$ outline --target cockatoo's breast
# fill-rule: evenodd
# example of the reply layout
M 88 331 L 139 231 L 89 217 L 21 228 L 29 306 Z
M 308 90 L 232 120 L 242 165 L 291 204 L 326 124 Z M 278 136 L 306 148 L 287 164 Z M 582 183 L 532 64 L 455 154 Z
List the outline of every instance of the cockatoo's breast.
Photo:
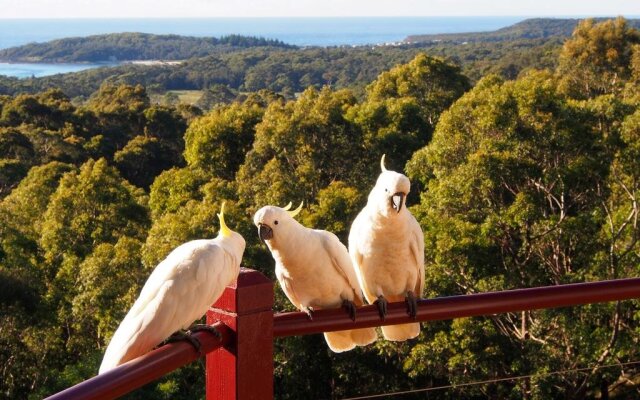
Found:
M 388 217 L 382 217 L 377 213 L 371 215 L 369 236 L 361 238 L 362 242 L 360 249 L 363 255 L 361 268 L 368 287 L 372 290 L 390 295 L 400 295 L 413 288 L 418 278 L 417 274 L 419 269 L 415 264 L 415 259 L 407 243 L 407 239 L 411 233 L 408 229 L 411 225 L 405 222 L 406 217 L 412 217 L 407 213 L 402 213 Z

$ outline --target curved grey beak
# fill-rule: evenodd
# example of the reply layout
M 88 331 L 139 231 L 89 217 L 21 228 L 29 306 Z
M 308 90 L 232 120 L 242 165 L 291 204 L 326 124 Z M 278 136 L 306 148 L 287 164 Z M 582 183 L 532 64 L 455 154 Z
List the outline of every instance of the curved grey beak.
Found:
M 402 208 L 405 195 L 405 194 L 401 192 L 396 192 L 391 198 L 391 205 L 394 210 L 398 213 L 399 213 Z
M 261 224 L 258 224 L 258 233 L 259 237 L 264 244 L 266 240 L 269 240 L 273 238 L 273 230 L 267 225 L 263 224 L 259 223 Z

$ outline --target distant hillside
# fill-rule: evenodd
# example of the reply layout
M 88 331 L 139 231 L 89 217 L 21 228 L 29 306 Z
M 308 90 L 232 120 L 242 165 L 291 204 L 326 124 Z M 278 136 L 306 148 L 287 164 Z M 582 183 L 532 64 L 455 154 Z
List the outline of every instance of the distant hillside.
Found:
M 512 41 L 522 39 L 544 39 L 554 37 L 569 37 L 581 19 L 534 18 L 525 20 L 515 24 L 495 31 L 487 32 L 477 32 L 450 34 L 412 35 L 403 40 L 409 43 L 442 42 L 452 42 L 456 43 L 467 42 L 485 42 Z M 640 28 L 640 19 L 627 19 L 628 26 Z M 596 21 L 602 21 L 609 18 L 595 18 Z
M 43 43 L 32 43 L 27 45 L 0 50 L 0 61 L 19 62 L 99 62 L 141 60 L 182 60 L 196 57 L 200 57 L 242 48 L 263 47 L 291 48 L 295 47 L 276 40 L 235 35 L 218 38 L 189 37 L 176 35 L 158 35 L 139 33 L 120 33 L 61 39 Z
M 0 94 L 35 93 L 51 88 L 59 88 L 72 97 L 80 96 L 87 97 L 98 89 L 103 82 L 134 84 L 141 84 L 156 92 L 162 93 L 167 90 L 203 90 L 220 84 L 241 92 L 250 92 L 264 89 L 291 94 L 302 91 L 310 85 L 318 87 L 329 85 L 336 89 L 349 87 L 361 95 L 365 86 L 382 72 L 400 63 L 406 63 L 421 52 L 444 58 L 461 66 L 464 73 L 474 82 L 486 74 L 495 73 L 512 80 L 523 70 L 531 68 L 554 69 L 562 42 L 561 38 L 550 38 L 495 42 L 476 42 L 465 45 L 443 42 L 399 46 L 320 48 L 322 47 L 288 49 L 268 47 L 259 47 L 216 53 L 200 58 L 193 58 L 178 65 L 159 64 L 155 65 L 124 64 L 119 66 L 90 69 L 79 72 L 35 78 L 18 79 L 0 76 Z

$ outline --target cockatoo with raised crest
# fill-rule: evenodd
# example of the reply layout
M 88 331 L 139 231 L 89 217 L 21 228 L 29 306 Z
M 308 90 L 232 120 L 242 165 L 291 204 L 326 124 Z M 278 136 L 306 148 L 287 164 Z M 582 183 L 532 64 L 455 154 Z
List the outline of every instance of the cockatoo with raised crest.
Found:
M 307 313 L 311 319 L 313 310 L 344 307 L 355 321 L 356 307 L 364 304 L 357 277 L 346 248 L 333 233 L 306 228 L 293 218 L 302 210 L 302 204 L 295 211 L 289 211 L 290 205 L 285 208 L 266 206 L 257 211 L 254 217 L 260 239 L 266 243 L 275 261 L 275 273 L 282 289 L 287 297 L 296 308 Z M 353 349 L 357 345 L 363 346 L 373 342 L 378 338 L 374 328 L 365 328 L 324 333 L 325 340 L 332 351 L 341 352 Z
M 212 304 L 220 297 L 225 287 L 237 279 L 246 242 L 241 235 L 229 229 L 224 221 L 224 202 L 219 213 L 220 231 L 216 238 L 189 241 L 174 249 L 153 271 L 142 289 L 140 295 L 114 334 L 106 350 L 99 372 L 103 373 L 123 363 L 147 353 L 176 331 L 182 329 L 188 329 L 194 321 L 201 318 Z
M 406 301 L 409 315 L 415 318 L 417 310 L 417 299 L 422 295 L 425 277 L 424 266 L 424 241 L 422 231 L 418 223 L 406 207 L 405 202 L 410 189 L 410 181 L 405 175 L 385 169 L 383 155 L 381 161 L 382 171 L 368 197 L 368 202 L 357 216 L 352 225 L 349 236 L 349 251 L 363 292 L 368 302 L 377 305 L 381 318 L 385 318 L 387 310 L 387 302 Z M 420 331 L 420 323 L 401 324 L 403 325 L 382 326 L 382 333 L 387 340 L 402 341 L 418 336 Z

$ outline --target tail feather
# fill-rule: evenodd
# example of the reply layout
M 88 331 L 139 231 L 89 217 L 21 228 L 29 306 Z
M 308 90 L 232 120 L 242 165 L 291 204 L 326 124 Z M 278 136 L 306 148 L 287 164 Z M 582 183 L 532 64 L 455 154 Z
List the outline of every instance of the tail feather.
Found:
M 356 329 L 351 331 L 351 337 L 354 343 L 359 346 L 365 346 L 372 343 L 377 340 L 378 335 L 375 328 L 364 328 L 362 329 Z
M 394 341 L 403 341 L 414 338 L 418 336 L 420 332 L 420 323 L 412 323 L 408 324 L 395 325 L 383 326 L 381 327 L 383 335 L 387 340 Z
M 338 353 L 346 351 L 353 349 L 356 345 L 351 336 L 351 331 L 338 331 L 334 332 L 325 332 L 324 335 L 326 341 L 330 349 L 334 352 Z
M 375 328 L 362 328 L 364 329 L 349 330 L 330 332 L 325 332 L 324 335 L 326 341 L 330 349 L 334 352 L 338 353 L 351 350 L 357 346 L 364 346 L 374 342 L 377 338 L 377 333 Z
M 99 374 L 104 373 L 132 359 L 144 354 L 153 348 L 149 348 L 139 349 L 139 346 L 132 346 L 127 339 L 128 339 L 119 328 L 114 335 L 106 350 L 101 364 L 99 370 Z

